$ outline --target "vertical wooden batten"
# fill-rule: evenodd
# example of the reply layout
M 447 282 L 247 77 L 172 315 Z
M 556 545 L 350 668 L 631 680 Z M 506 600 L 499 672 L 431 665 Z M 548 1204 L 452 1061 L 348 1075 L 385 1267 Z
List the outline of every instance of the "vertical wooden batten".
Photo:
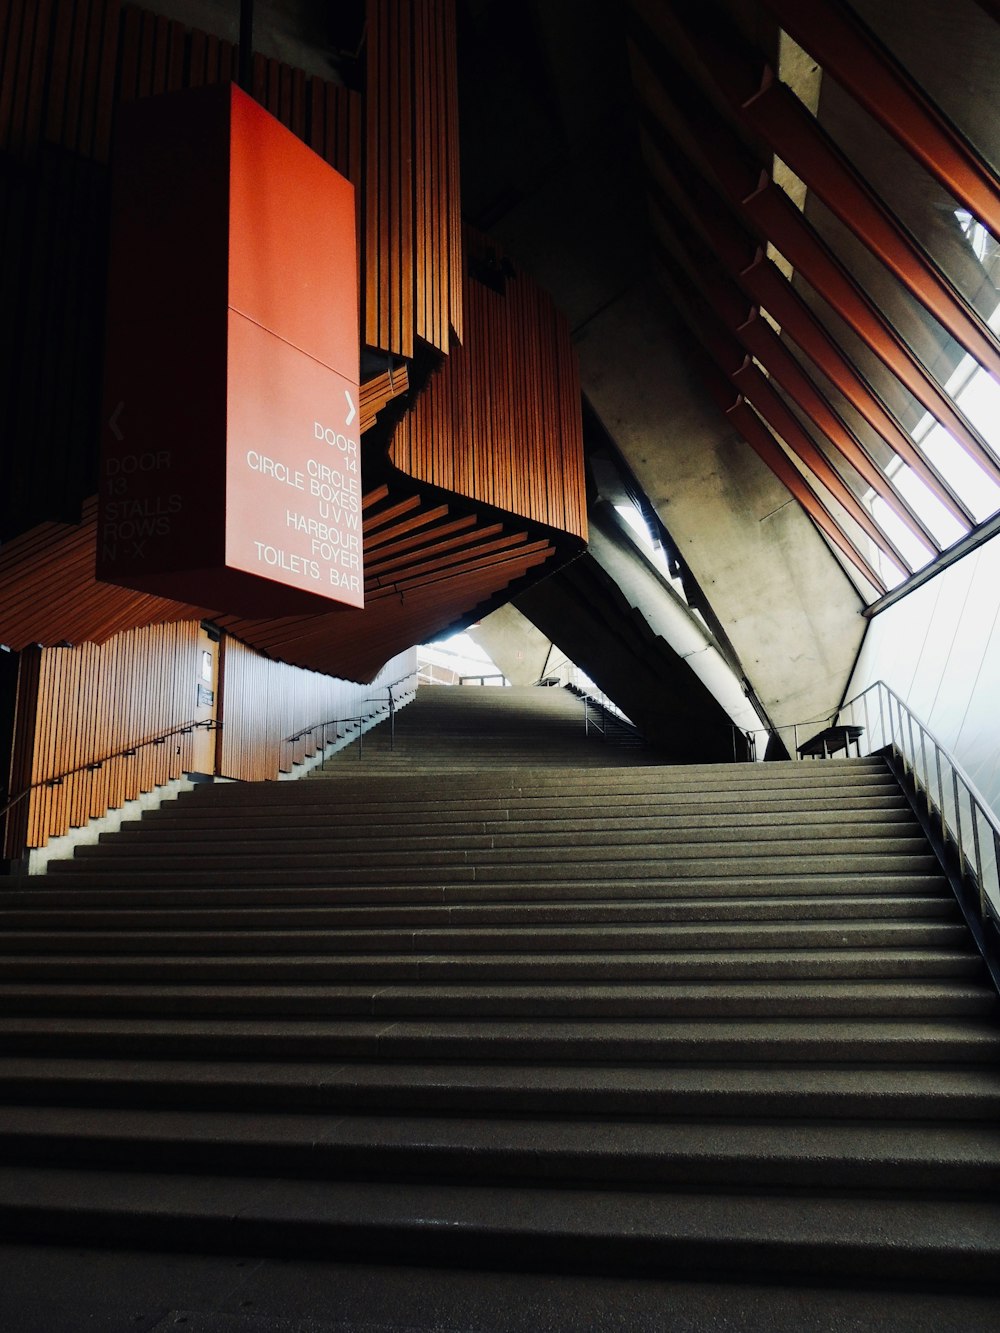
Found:
M 454 0 L 368 0 L 366 118 L 364 178 L 364 233 L 363 336 L 368 346 L 403 357 L 413 358 L 417 338 L 447 354 L 452 333 L 462 339 L 461 207 L 459 173 L 457 83 Z
M 42 848 L 47 841 L 180 776 L 192 768 L 192 732 L 180 732 L 195 719 L 200 645 L 198 621 L 185 621 L 127 631 L 100 645 L 29 647 L 22 651 L 12 751 L 10 795 L 18 799 L 8 822 L 5 857 L 16 858 L 24 848 Z
M 411 649 L 389 660 L 370 684 L 360 684 L 297 668 L 265 657 L 228 635 L 224 640 L 222 722 L 218 748 L 219 776 L 246 781 L 271 780 L 314 757 L 322 747 L 322 730 L 317 724 L 338 721 L 344 725 L 327 729 L 328 744 L 347 734 L 347 723 L 374 712 L 378 701 L 388 698 L 387 687 L 400 681 L 415 680 L 416 652 Z
M 568 326 L 551 301 L 527 276 L 516 270 L 485 237 L 468 232 L 469 261 L 484 277 L 467 279 L 463 320 L 466 337 L 432 376 L 409 413 L 398 423 L 389 451 L 392 465 L 410 477 L 582 539 L 587 538 L 579 382 Z

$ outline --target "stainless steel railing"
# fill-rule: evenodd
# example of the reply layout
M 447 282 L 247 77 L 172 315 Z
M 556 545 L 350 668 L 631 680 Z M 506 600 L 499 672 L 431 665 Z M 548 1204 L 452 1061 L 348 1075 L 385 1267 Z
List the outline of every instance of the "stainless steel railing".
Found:
M 945 853 L 953 858 L 959 873 L 972 889 L 982 923 L 1000 932 L 1000 821 L 963 768 L 931 731 L 885 682 L 880 680 L 843 705 L 835 716 L 837 725 L 863 725 L 862 754 L 889 751 L 897 760 L 903 777 L 908 780 L 929 821 L 936 830 Z
M 387 700 L 377 696 L 369 696 L 362 701 L 362 705 L 377 703 L 379 708 L 356 715 L 325 720 L 305 727 L 282 739 L 281 744 L 296 744 L 307 736 L 311 737 L 317 749 L 321 750 L 320 770 L 325 769 L 329 729 L 334 728 L 334 741 L 347 736 L 349 730 L 357 729 L 357 754 L 360 761 L 363 755 L 364 724 L 370 722 L 379 714 L 387 711 L 390 724 L 390 749 L 394 749 L 395 727 L 395 715 L 401 699 L 406 693 L 405 688 L 399 696 L 392 693 L 397 687 L 406 686 L 412 691 L 415 687 L 416 672 L 411 673 L 385 685 L 376 685 L 374 689 L 387 691 Z M 316 733 L 320 733 L 317 744 Z

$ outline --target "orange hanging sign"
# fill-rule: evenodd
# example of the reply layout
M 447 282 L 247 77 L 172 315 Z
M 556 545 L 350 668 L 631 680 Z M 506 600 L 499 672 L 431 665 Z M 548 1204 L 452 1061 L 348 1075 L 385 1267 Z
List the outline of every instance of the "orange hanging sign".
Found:
M 241 90 L 228 85 L 155 98 L 123 106 L 113 167 L 112 244 L 98 529 L 98 578 L 223 612 L 267 616 L 329 610 L 331 602 L 363 606 L 358 390 L 359 370 L 358 271 L 353 186 Z

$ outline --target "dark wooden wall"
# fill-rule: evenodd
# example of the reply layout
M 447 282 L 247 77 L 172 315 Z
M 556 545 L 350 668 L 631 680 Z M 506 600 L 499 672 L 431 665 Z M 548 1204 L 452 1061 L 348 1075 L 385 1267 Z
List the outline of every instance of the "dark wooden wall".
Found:
M 465 285 L 465 344 L 454 349 L 396 429 L 390 450 L 391 462 L 409 476 L 586 539 L 587 528 L 579 381 L 568 326 L 545 292 L 523 273 L 515 270 L 486 238 L 470 230 L 467 241 L 471 272 L 483 274 L 484 281 L 470 276 Z
M 365 260 L 364 335 L 368 345 L 412 358 L 417 337 L 447 354 L 452 330 L 461 341 L 463 271 L 460 196 L 454 0 L 371 0 L 368 6 L 364 256 Z
M 248 647 L 292 665 L 355 680 L 370 680 L 391 656 L 483 610 L 581 548 L 585 531 L 579 389 L 567 331 L 545 296 L 522 274 L 510 277 L 502 294 L 466 277 L 467 256 L 460 218 L 454 0 L 368 0 L 367 86 L 363 95 L 257 55 L 252 90 L 261 103 L 354 183 L 359 192 L 362 342 L 388 362 L 362 386 L 365 609 L 261 621 L 232 617 L 224 607 L 186 605 L 97 582 L 94 577 L 96 466 L 106 270 L 108 159 L 116 106 L 123 100 L 233 78 L 239 54 L 231 44 L 114 0 L 5 0 L 0 5 L 0 169 L 4 174 L 0 211 L 0 386 L 4 448 L 0 471 L 0 643 L 19 649 L 35 644 L 106 642 L 129 630 L 211 619 Z M 471 237 L 472 263 L 500 269 L 504 262 L 482 238 Z M 371 430 L 388 406 L 402 422 L 387 458 L 391 428 Z M 417 353 L 423 391 L 410 389 L 410 357 Z M 435 359 L 443 367 L 427 379 L 427 364 Z
M 199 666 L 199 622 L 189 621 L 130 630 L 101 645 L 88 643 L 73 647 L 31 647 L 21 654 L 10 788 L 12 798 L 31 791 L 11 812 L 5 856 L 16 857 L 24 846 L 41 847 L 49 840 L 195 768 L 195 732 L 178 733 L 162 744 L 142 744 L 194 721 L 194 688 Z
M 83 499 L 95 491 L 107 260 L 108 159 L 116 104 L 132 98 L 232 79 L 238 54 L 231 44 L 114 0 L 10 0 L 0 8 L 0 363 L 0 425 L 5 446 L 0 462 L 0 541 L 46 519 L 76 521 Z M 359 188 L 362 181 L 362 100 L 357 94 L 258 55 L 254 63 L 254 96 Z
M 386 686 L 407 678 L 415 681 L 416 655 L 412 649 L 389 660 L 371 683 L 357 684 L 273 661 L 233 638 L 223 638 L 217 681 L 217 743 L 204 744 L 204 734 L 190 729 L 201 717 L 194 704 L 203 644 L 197 619 L 119 633 L 101 645 L 30 648 L 21 653 L 9 786 L 10 798 L 22 797 L 12 810 L 0 855 L 16 860 L 26 848 L 41 848 L 50 840 L 190 771 L 209 769 L 232 779 L 272 780 L 316 753 L 321 733 L 306 734 L 293 743 L 288 738 L 317 723 L 372 714 L 372 699 L 387 699 Z

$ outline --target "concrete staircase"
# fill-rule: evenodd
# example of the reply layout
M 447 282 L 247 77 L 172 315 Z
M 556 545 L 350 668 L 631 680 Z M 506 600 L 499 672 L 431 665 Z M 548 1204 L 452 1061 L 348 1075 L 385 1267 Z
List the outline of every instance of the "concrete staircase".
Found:
M 326 782 L 202 786 L 25 887 L 0 894 L 0 1236 L 23 1242 L 314 1258 L 339 1275 L 375 1261 L 406 1312 L 302 1328 L 995 1328 L 1000 1260 L 1000 1035 L 995 998 L 938 869 L 900 792 L 880 760 L 753 766 L 510 768 L 467 769 L 465 748 L 451 777 L 442 762 L 409 776 L 345 760 Z M 490 1302 L 447 1323 L 441 1296 L 478 1269 Z M 522 737 L 533 756 L 541 729 L 537 717 Z M 545 1319 L 531 1307 L 546 1280 Z
M 590 728 L 584 728 L 584 699 L 562 687 L 499 687 L 420 685 L 414 700 L 396 714 L 394 734 L 383 724 L 364 736 L 362 748 L 352 744 L 336 754 L 310 776 L 319 778 L 345 771 L 351 776 L 371 770 L 402 775 L 441 768 L 481 770 L 485 767 L 579 768 L 632 766 L 663 763 L 663 757 L 645 747 L 637 731 L 594 703 L 589 704 Z

